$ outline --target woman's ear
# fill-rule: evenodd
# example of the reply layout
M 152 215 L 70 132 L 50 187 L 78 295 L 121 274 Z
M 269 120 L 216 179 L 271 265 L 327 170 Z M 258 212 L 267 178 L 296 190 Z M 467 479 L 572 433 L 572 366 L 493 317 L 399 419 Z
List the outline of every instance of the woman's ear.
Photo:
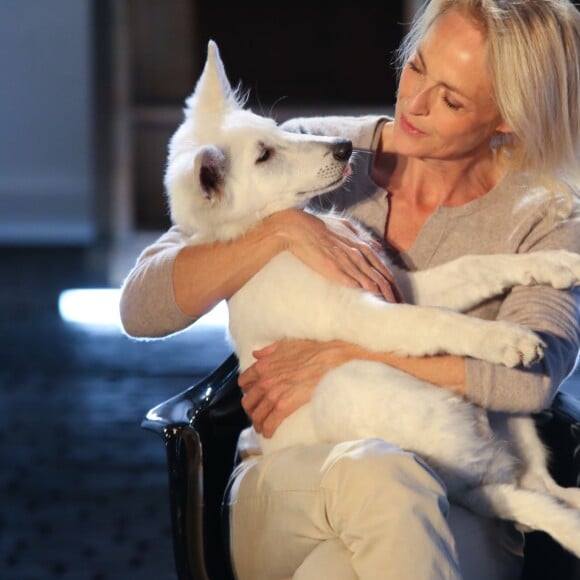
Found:
M 496 128 L 495 132 L 492 137 L 490 143 L 491 148 L 494 150 L 504 149 L 509 147 L 513 142 L 513 133 L 511 128 L 509 124 L 505 121 L 501 121 Z
M 513 129 L 512 128 L 507 122 L 502 120 L 498 125 L 496 128 L 496 134 L 500 134 L 509 135 L 513 133 Z

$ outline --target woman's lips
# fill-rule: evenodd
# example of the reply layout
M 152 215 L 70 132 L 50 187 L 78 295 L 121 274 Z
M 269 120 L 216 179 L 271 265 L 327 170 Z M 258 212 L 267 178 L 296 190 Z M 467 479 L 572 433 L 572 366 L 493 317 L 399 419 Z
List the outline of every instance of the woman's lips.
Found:
M 414 136 L 421 136 L 426 134 L 422 131 L 421 131 L 412 125 L 403 114 L 401 116 L 400 120 L 402 129 L 407 133 Z

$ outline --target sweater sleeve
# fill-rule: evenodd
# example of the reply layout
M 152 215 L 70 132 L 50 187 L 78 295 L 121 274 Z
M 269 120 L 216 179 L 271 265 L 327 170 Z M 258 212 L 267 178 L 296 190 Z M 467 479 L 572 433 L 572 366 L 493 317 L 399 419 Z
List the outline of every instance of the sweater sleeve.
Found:
M 182 313 L 175 301 L 173 287 L 173 267 L 176 256 L 186 243 L 189 236 L 182 230 L 174 226 L 154 243 L 145 249 L 138 258 L 135 265 L 126 277 L 122 287 L 120 305 L 120 312 L 123 328 L 128 335 L 137 338 L 160 338 L 181 331 L 191 325 L 196 320 Z
M 355 149 L 368 150 L 371 148 L 376 132 L 388 118 L 374 115 L 364 115 L 362 116 L 336 116 L 306 117 L 290 119 L 281 125 L 281 128 L 287 131 L 306 134 L 333 137 L 341 137 L 351 140 Z
M 472 401 L 491 410 L 505 412 L 537 412 L 549 406 L 559 387 L 574 369 L 580 348 L 580 288 L 566 291 L 560 291 L 547 287 L 537 286 L 533 287 L 516 287 L 507 296 L 500 307 L 497 318 L 523 325 L 539 333 L 547 345 L 542 360 L 526 369 L 520 367 L 513 369 L 473 359 L 466 359 L 466 377 L 467 397 Z M 576 218 L 567 220 L 555 227 L 547 227 L 548 217 L 528 234 L 521 246 L 521 252 L 532 252 L 542 250 L 566 249 L 580 254 L 580 221 Z

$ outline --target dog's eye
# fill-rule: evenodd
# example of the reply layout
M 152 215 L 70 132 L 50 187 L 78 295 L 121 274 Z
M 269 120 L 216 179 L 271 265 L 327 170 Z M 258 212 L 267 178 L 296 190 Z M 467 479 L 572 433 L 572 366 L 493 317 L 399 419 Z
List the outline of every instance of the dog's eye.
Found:
M 272 149 L 265 147 L 264 147 L 261 152 L 259 156 L 256 160 L 256 164 L 262 163 L 265 162 L 271 157 L 272 153 Z

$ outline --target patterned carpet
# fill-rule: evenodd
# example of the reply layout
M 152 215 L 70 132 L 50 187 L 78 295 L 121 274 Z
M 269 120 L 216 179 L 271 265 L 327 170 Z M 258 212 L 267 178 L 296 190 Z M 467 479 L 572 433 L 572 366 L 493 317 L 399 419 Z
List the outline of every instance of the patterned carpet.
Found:
M 219 364 L 229 351 L 220 329 L 191 332 L 163 341 L 143 343 L 131 341 L 114 329 L 97 332 L 65 323 L 59 317 L 57 303 L 60 289 L 100 283 L 88 269 L 82 253 L 74 250 L 0 250 L 0 274 L 4 282 L 0 292 L 0 407 L 3 415 L 0 424 L 0 574 L 1 580 L 37 580 L 55 578 L 82 580 L 174 579 L 163 441 L 139 427 L 142 417 L 149 408 L 178 392 Z

